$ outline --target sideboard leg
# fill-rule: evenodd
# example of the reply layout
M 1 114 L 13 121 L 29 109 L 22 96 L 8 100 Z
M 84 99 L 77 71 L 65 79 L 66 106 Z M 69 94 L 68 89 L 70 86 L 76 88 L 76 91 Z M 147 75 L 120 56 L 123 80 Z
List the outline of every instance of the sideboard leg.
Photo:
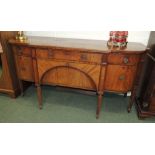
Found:
M 136 90 L 136 85 L 131 92 L 131 95 L 128 107 L 127 109 L 128 113 L 130 113 L 135 100 L 136 92 L 137 88 Z
M 98 94 L 98 100 L 96 114 L 96 119 L 100 118 L 99 117 L 100 111 L 101 111 L 102 101 L 102 94 Z
M 124 93 L 124 97 L 126 98 L 127 97 L 127 93 Z
M 19 84 L 21 93 L 21 96 L 24 96 L 24 91 L 23 84 L 21 80 L 19 80 Z
M 42 109 L 42 93 L 41 86 L 39 84 L 37 87 L 37 91 L 38 99 L 39 109 Z

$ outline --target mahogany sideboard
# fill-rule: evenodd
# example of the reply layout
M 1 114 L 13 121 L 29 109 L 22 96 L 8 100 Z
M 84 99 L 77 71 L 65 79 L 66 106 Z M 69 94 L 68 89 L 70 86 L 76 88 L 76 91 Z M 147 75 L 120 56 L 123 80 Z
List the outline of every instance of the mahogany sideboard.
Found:
M 9 43 L 12 44 L 16 66 L 17 71 L 19 79 L 21 80 L 34 82 L 37 88 L 38 99 L 39 103 L 39 108 L 42 109 L 42 92 L 41 85 L 55 85 L 68 87 L 80 89 L 96 91 L 98 95 L 98 100 L 97 105 L 96 116 L 98 119 L 101 108 L 103 92 L 107 92 L 125 93 L 131 91 L 131 97 L 128 109 L 129 112 L 134 101 L 136 88 L 137 88 L 141 65 L 143 61 L 143 57 L 146 52 L 146 47 L 139 43 L 128 43 L 127 47 L 122 49 L 118 48 L 108 48 L 106 41 L 96 40 L 71 39 L 61 38 L 37 37 L 28 37 L 28 41 L 21 42 L 14 39 L 9 40 Z M 22 90 L 22 83 L 21 88 Z

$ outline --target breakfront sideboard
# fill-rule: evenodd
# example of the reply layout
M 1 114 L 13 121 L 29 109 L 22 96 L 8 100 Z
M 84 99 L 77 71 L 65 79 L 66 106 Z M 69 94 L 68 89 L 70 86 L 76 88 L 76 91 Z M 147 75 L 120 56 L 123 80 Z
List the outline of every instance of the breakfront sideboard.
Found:
M 127 48 L 119 49 L 121 48 L 108 48 L 106 41 L 96 40 L 68 39 L 62 38 L 35 37 L 29 37 L 27 41 L 21 42 L 13 39 L 9 41 L 12 46 L 14 54 L 18 76 L 20 80 L 29 81 L 34 82 L 36 86 L 37 90 L 39 107 L 42 108 L 42 92 L 41 85 L 46 85 L 63 86 L 73 88 L 96 91 L 98 96 L 97 108 L 96 112 L 96 116 L 98 119 L 101 108 L 103 92 L 111 92 L 122 93 L 126 94 L 127 92 L 131 91 L 131 97 L 128 109 L 129 112 L 134 101 L 135 93 L 138 83 L 141 67 L 146 50 L 145 46 L 141 44 L 137 43 L 128 43 Z M 22 84 L 21 87 L 22 90 Z

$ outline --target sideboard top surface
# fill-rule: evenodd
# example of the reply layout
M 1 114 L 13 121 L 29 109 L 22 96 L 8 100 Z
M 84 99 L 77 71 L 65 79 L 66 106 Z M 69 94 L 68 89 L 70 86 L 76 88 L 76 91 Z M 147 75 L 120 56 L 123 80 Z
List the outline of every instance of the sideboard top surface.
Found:
M 129 42 L 126 48 L 109 48 L 107 45 L 107 41 L 101 40 L 95 40 L 81 39 L 63 38 L 46 37 L 32 36 L 28 36 L 28 40 L 24 41 L 19 41 L 15 39 L 13 39 L 9 40 L 9 43 L 17 45 L 27 46 L 34 47 L 39 47 L 44 48 L 42 47 L 48 48 L 52 47 L 53 48 L 61 48 L 85 50 L 89 51 L 105 53 L 114 52 L 122 52 L 126 53 L 130 52 L 139 53 L 143 52 L 146 50 L 146 46 L 140 43 Z

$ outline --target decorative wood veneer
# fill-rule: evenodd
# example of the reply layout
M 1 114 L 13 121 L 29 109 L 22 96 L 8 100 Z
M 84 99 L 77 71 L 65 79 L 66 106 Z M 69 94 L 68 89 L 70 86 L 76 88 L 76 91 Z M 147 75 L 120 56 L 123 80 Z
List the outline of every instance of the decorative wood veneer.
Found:
M 125 93 L 131 90 L 133 85 L 135 75 L 136 71 L 136 67 L 134 66 L 113 65 L 109 64 L 111 65 L 108 65 L 107 69 L 105 85 L 105 90 L 107 90 L 119 92 L 123 92 Z
M 99 81 L 100 67 L 101 69 L 100 65 L 87 64 L 71 62 L 63 61 L 55 61 L 39 60 L 37 61 L 38 65 L 39 77 L 40 83 L 51 83 L 55 85 L 59 85 L 71 87 L 86 89 L 95 90 L 98 88 Z M 76 79 L 81 79 L 79 80 L 74 80 Z
M 133 99 L 135 95 L 135 91 L 137 87 L 137 82 L 139 78 L 138 74 L 140 69 L 138 67 L 142 59 L 142 55 L 146 52 L 145 48 L 142 44 L 134 43 L 129 43 L 127 47 L 123 49 L 115 48 L 108 48 L 105 41 L 93 40 L 71 39 L 52 38 L 42 37 L 29 37 L 27 42 L 20 42 L 13 39 L 9 41 L 12 45 L 19 79 L 29 81 L 35 82 L 37 89 L 38 99 L 39 103 L 39 107 L 42 108 L 42 94 L 41 85 L 45 84 L 50 85 L 67 86 L 65 87 L 77 88 L 96 91 L 98 95 L 98 100 L 96 112 L 96 116 L 98 119 L 101 108 L 102 101 L 102 97 L 105 91 L 108 91 L 126 93 L 131 90 L 132 94 L 131 99 L 129 106 L 130 110 L 134 100 Z

